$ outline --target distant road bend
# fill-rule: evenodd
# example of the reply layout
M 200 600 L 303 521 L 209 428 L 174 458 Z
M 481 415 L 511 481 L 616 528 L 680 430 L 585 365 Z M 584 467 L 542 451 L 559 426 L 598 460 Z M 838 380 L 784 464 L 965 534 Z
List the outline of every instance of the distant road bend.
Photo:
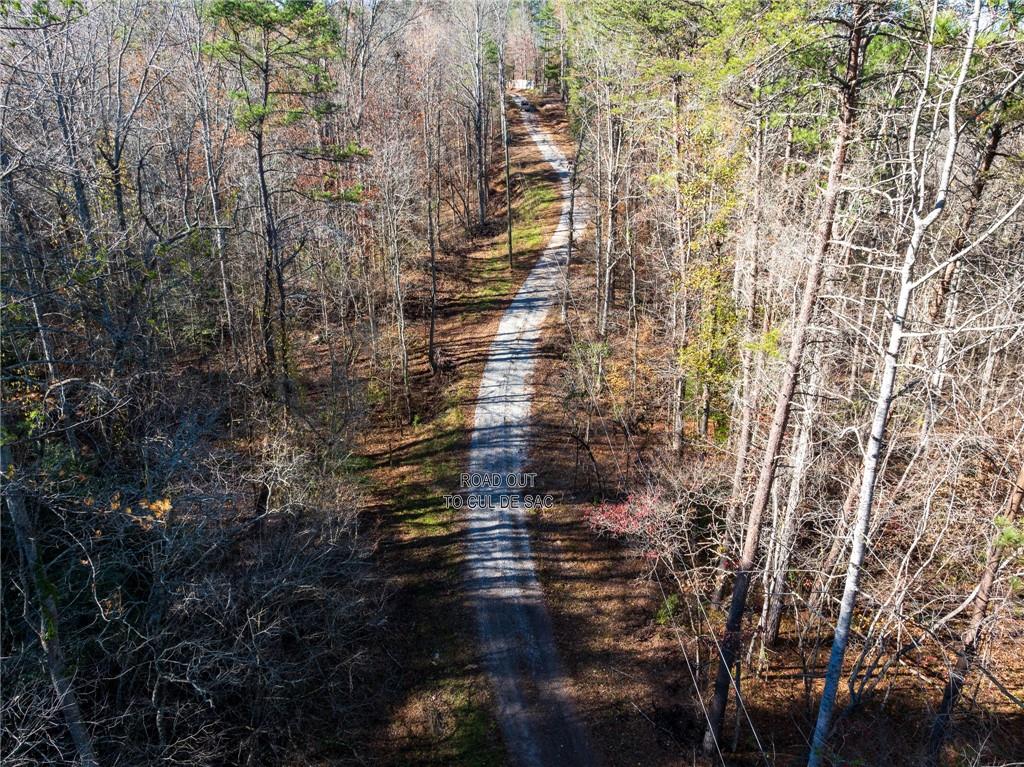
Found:
M 495 693 L 498 718 L 511 759 L 523 767 L 574 767 L 595 764 L 587 738 L 567 690 L 562 666 L 553 640 L 551 625 L 535 570 L 523 510 L 499 508 L 498 497 L 518 494 L 506 487 L 489 488 L 496 508 L 468 510 L 467 550 L 469 589 L 476 613 L 481 650 Z M 470 455 L 470 472 L 506 475 L 523 472 L 532 396 L 529 381 L 536 362 L 542 328 L 563 284 L 569 233 L 570 165 L 543 128 L 526 99 L 513 94 L 524 123 L 541 154 L 558 174 L 562 204 L 560 221 L 548 245 L 503 316 L 490 349 L 479 392 Z M 585 216 L 576 211 L 573 222 L 578 233 L 585 224 Z

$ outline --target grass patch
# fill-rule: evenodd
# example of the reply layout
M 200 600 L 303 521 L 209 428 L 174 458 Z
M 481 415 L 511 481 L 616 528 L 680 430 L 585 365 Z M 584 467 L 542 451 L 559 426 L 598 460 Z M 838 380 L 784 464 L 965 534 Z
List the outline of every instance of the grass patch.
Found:
M 457 725 L 451 740 L 456 763 L 468 767 L 496 767 L 504 764 L 504 755 L 501 745 L 502 741 L 495 725 L 495 719 L 488 710 L 474 701 L 464 693 L 462 702 L 457 707 L 455 713 Z
M 490 308 L 495 301 L 507 297 L 511 292 L 513 283 L 509 271 L 503 248 L 500 248 L 498 252 L 478 261 L 479 285 L 473 293 L 471 304 L 480 310 Z
M 424 461 L 423 468 L 425 479 L 433 485 L 435 489 L 444 490 L 448 489 L 447 485 L 451 478 L 457 475 L 458 471 L 458 462 L 453 459 L 447 458 L 429 458 Z M 440 483 L 441 487 L 437 487 Z
M 558 195 L 553 184 L 545 182 L 527 185 L 520 202 L 515 207 L 513 215 L 513 254 L 520 255 L 536 250 L 544 245 L 544 234 L 547 209 L 558 201 Z
M 349 473 L 361 475 L 373 467 L 374 463 L 373 459 L 368 456 L 354 453 L 350 453 L 342 463 L 342 469 Z M 365 480 L 365 477 L 359 477 L 360 480 Z
M 546 229 L 550 219 L 556 212 L 549 209 L 559 202 L 559 195 L 554 185 L 546 181 L 532 181 L 527 177 L 525 189 L 519 199 L 513 203 L 513 257 L 516 262 L 546 246 Z M 509 296 L 513 288 L 512 276 L 508 268 L 506 240 L 504 234 L 497 237 L 493 246 L 486 257 L 478 260 L 478 273 L 479 287 L 473 292 L 471 305 L 477 309 L 491 309 L 496 301 Z
M 404 457 L 402 464 L 412 467 L 413 471 L 400 485 L 389 490 L 394 510 L 399 515 L 404 532 L 411 537 L 447 532 L 454 520 L 454 511 L 445 507 L 444 496 L 457 490 L 460 462 L 453 454 L 465 432 L 466 420 L 462 405 L 469 384 L 458 382 L 443 393 L 439 417 L 415 426 L 420 443 Z

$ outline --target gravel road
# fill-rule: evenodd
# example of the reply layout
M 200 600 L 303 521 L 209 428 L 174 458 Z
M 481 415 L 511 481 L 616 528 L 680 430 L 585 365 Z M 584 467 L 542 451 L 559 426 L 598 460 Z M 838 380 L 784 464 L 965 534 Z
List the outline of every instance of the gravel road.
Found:
M 596 762 L 566 687 L 565 675 L 553 640 L 551 624 L 535 571 L 525 517 L 529 510 L 501 508 L 503 499 L 517 499 L 521 493 L 541 494 L 542 488 L 516 490 L 500 483 L 476 494 L 475 501 L 490 501 L 491 508 L 469 509 L 466 553 L 470 596 L 474 603 L 483 658 L 494 687 L 498 718 L 512 763 L 526 767 L 592 765 Z M 478 396 L 470 458 L 470 471 L 477 474 L 519 475 L 524 467 L 532 397 L 530 378 L 536 362 L 541 331 L 551 308 L 557 303 L 563 283 L 569 225 L 570 164 L 537 121 L 537 115 L 522 97 L 513 96 L 532 139 L 559 176 L 563 212 L 550 242 L 502 318 L 490 350 Z M 585 217 L 578 209 L 573 217 L 577 233 L 585 224 Z

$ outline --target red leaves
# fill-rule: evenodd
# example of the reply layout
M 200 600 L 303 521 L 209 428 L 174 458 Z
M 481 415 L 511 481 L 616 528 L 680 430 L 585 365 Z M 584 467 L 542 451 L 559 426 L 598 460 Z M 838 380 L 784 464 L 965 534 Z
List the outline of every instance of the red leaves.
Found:
M 631 539 L 639 545 L 645 556 L 654 557 L 659 550 L 664 550 L 666 543 L 673 538 L 680 522 L 679 515 L 675 514 L 671 504 L 665 502 L 655 491 L 645 490 L 630 496 L 620 502 L 607 502 L 585 509 L 584 516 L 592 529 Z

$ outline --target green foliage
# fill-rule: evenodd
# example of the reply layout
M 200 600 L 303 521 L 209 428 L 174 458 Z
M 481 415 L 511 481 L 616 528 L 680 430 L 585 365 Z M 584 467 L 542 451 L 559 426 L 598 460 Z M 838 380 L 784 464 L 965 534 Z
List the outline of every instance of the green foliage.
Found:
M 656 623 L 660 626 L 665 626 L 671 624 L 679 610 L 680 602 L 680 598 L 678 594 L 674 593 L 664 599 L 655 616 Z
M 543 55 L 543 72 L 545 80 L 549 82 L 556 82 L 561 69 L 560 54 L 561 26 L 552 0 L 542 0 L 531 4 L 531 12 L 533 27 L 536 32 L 540 50 Z
M 324 3 L 305 0 L 216 0 L 206 7 L 206 16 L 216 23 L 222 34 L 220 38 L 204 47 L 208 54 L 231 64 L 246 78 L 245 88 L 231 92 L 237 102 L 236 119 L 241 129 L 259 135 L 268 124 L 291 125 L 307 117 L 320 118 L 334 109 L 326 97 L 333 85 L 325 62 L 339 56 L 340 29 Z
M 315 190 L 310 193 L 310 197 L 315 200 L 323 202 L 342 203 L 357 203 L 363 200 L 364 192 L 364 188 L 362 184 L 356 184 L 338 191 L 323 189 Z
M 497 42 L 491 37 L 487 37 L 483 42 L 483 59 L 485 63 L 491 66 L 496 66 L 499 58 L 499 47 Z
M 325 146 L 319 156 L 320 159 L 324 159 L 339 162 L 347 161 L 353 159 L 367 157 L 371 154 L 370 150 L 360 146 L 354 141 L 350 141 L 343 145 L 331 145 Z
M 25 415 L 26 434 L 32 435 L 40 430 L 45 422 L 45 413 L 41 408 L 37 407 L 27 411 Z
M 577 368 L 588 371 L 592 375 L 596 375 L 601 360 L 609 358 L 611 352 L 611 347 L 607 342 L 599 341 L 594 342 L 586 341 L 578 341 L 571 346 L 570 354 L 575 361 Z
M 820 130 L 814 126 L 805 127 L 795 126 L 792 132 L 792 138 L 793 144 L 809 152 L 820 150 L 824 144 L 824 139 Z
M 995 519 L 995 524 L 998 531 L 995 543 L 996 547 L 1000 548 L 1017 549 L 1024 546 L 1024 528 L 1004 516 L 1000 516 Z
M 758 0 L 719 0 L 708 7 L 708 13 L 700 19 L 700 35 L 696 41 L 696 55 L 688 57 L 679 66 L 679 70 L 693 79 L 700 89 L 711 95 L 718 94 L 725 88 L 735 88 L 737 82 L 744 83 L 754 97 L 764 98 L 772 87 L 771 81 L 758 77 L 757 64 L 776 52 L 786 50 L 804 50 L 815 41 L 813 18 L 821 3 L 806 3 L 783 0 L 765 3 Z
M 50 24 L 58 23 L 85 10 L 81 0 L 33 0 L 29 2 L 22 0 L 0 0 L 0 17 L 12 22 L 21 27 L 40 27 Z
M 549 182 L 528 184 L 521 194 L 513 198 L 513 229 L 512 233 L 513 257 L 516 261 L 534 256 L 545 244 L 548 222 L 554 213 L 553 209 L 559 199 L 554 188 Z M 489 257 L 481 260 L 478 286 L 472 293 L 473 304 L 480 309 L 491 307 L 508 295 L 512 287 L 508 265 L 507 242 L 504 235 L 495 238 Z
M 382 405 L 387 401 L 388 395 L 388 391 L 386 385 L 378 379 L 372 378 L 366 383 L 365 395 L 367 404 L 373 407 L 378 407 Z
M 503 753 L 498 749 L 493 719 L 489 715 L 484 707 L 468 705 L 457 712 L 458 725 L 454 738 L 456 751 L 464 764 L 482 767 L 503 764 Z
M 273 113 L 269 102 L 265 106 L 261 104 L 250 104 L 244 102 L 236 105 L 235 118 L 238 125 L 242 130 L 248 131 L 262 126 L 267 119 Z
M 760 353 L 773 358 L 781 358 L 781 329 L 777 327 L 769 329 L 759 338 L 755 341 L 746 341 L 743 345 L 746 350 Z
M 737 310 L 721 271 L 705 263 L 692 270 L 687 281 L 687 288 L 700 297 L 701 306 L 699 323 L 685 346 L 678 350 L 677 360 L 681 370 L 690 377 L 715 390 L 723 388 L 731 382 L 736 365 L 739 320 Z
M 899 68 L 906 60 L 911 51 L 911 46 L 906 39 L 895 37 L 886 36 L 873 39 L 864 61 L 864 70 L 866 78 Z
M 532 14 L 533 27 L 536 31 L 541 42 L 541 49 L 546 52 L 556 49 L 558 36 L 560 31 L 559 22 L 557 18 L 554 3 L 550 0 L 542 0 L 532 3 Z

